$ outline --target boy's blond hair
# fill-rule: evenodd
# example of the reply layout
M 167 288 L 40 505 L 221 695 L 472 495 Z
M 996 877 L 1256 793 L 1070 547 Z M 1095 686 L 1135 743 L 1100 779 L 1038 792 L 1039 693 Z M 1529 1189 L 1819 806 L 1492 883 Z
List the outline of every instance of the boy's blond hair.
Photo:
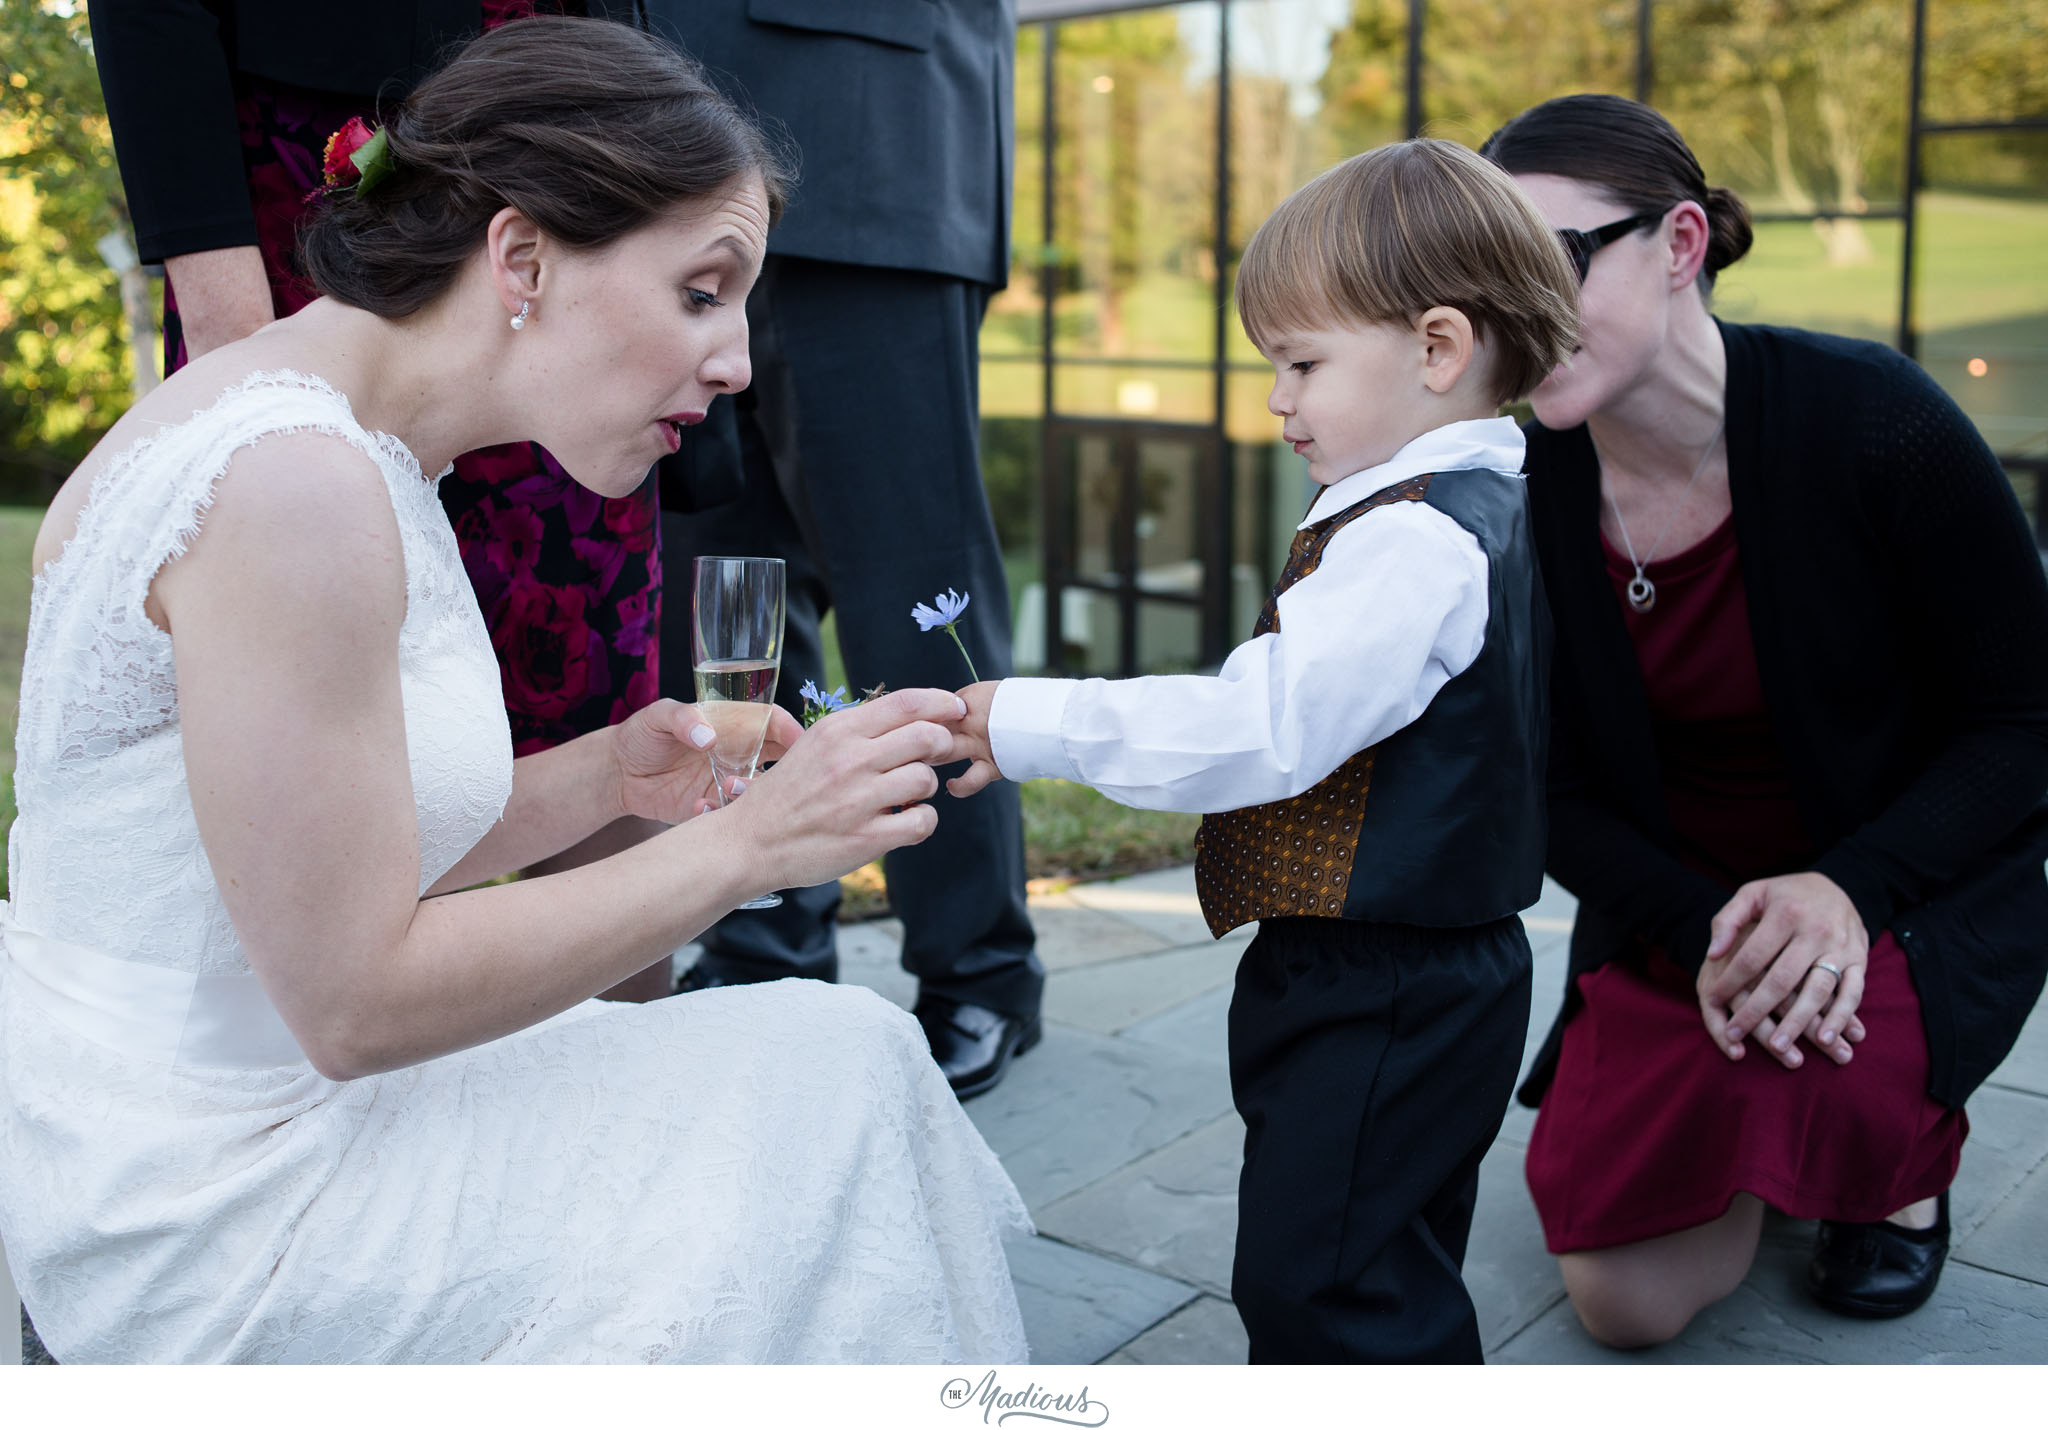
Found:
M 1448 306 L 1465 314 L 1486 346 L 1495 399 L 1506 403 L 1527 393 L 1572 352 L 1578 340 L 1575 273 L 1554 231 L 1510 177 L 1463 146 L 1440 140 L 1414 139 L 1381 147 L 1342 162 L 1292 194 L 1261 224 L 1244 251 L 1236 282 L 1237 307 L 1246 332 L 1262 349 L 1292 329 L 1364 323 L 1408 325 L 1431 307 Z

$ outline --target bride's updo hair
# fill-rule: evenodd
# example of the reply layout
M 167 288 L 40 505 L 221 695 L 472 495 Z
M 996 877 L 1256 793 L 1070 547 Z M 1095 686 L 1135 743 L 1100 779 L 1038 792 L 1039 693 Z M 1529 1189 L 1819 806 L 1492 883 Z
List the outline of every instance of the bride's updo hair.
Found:
M 1699 203 L 1708 218 L 1708 246 L 1701 272 L 1701 287 L 1710 290 L 1715 275 L 1747 254 L 1753 239 L 1747 206 L 1731 189 L 1708 186 L 1697 158 L 1669 120 L 1649 106 L 1621 96 L 1589 93 L 1560 97 L 1529 108 L 1493 133 L 1479 151 L 1511 174 L 1551 174 L 1596 186 L 1635 213 L 1663 213 L 1685 199 Z
M 366 194 L 340 189 L 320 197 L 298 240 L 302 266 L 318 291 L 389 319 L 412 314 L 444 292 L 483 240 L 491 217 L 505 207 L 516 209 L 553 238 L 579 249 L 600 247 L 657 218 L 679 202 L 719 195 L 750 174 L 766 188 L 771 224 L 781 215 L 794 168 L 748 117 L 708 82 L 700 66 L 672 46 L 629 25 L 594 19 L 538 17 L 510 23 L 472 39 L 384 118 L 393 169 Z

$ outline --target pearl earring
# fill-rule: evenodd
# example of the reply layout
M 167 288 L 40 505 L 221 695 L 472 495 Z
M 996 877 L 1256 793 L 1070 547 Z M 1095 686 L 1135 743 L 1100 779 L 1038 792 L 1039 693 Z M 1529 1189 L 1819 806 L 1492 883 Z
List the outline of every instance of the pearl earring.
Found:
M 510 327 L 516 331 L 523 330 L 526 324 L 528 315 L 530 311 L 530 302 L 523 300 L 519 312 L 509 320 Z

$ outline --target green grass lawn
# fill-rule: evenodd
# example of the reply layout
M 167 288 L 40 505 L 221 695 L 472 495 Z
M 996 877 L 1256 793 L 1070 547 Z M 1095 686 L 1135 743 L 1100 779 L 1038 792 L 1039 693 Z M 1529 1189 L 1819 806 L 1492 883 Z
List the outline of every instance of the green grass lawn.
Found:
M 0 508 L 0 728 L 0 797 L 0 841 L 4 841 L 16 814 L 13 793 L 14 738 L 29 601 L 30 564 L 33 541 L 43 516 L 41 508 Z M 5 863 L 0 860 L 0 898 L 7 894 Z

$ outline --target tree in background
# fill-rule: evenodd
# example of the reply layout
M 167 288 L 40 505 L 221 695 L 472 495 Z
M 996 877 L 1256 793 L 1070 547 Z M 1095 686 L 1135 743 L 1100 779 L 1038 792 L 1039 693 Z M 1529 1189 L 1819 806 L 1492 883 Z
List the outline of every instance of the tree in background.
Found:
M 83 7 L 42 0 L 0 0 L 0 32 L 6 35 L 5 59 L 0 59 L 0 497 L 16 501 L 43 499 L 131 402 L 136 367 L 126 335 L 120 280 L 95 247 L 110 233 L 131 244 L 129 218 L 115 163 Z

